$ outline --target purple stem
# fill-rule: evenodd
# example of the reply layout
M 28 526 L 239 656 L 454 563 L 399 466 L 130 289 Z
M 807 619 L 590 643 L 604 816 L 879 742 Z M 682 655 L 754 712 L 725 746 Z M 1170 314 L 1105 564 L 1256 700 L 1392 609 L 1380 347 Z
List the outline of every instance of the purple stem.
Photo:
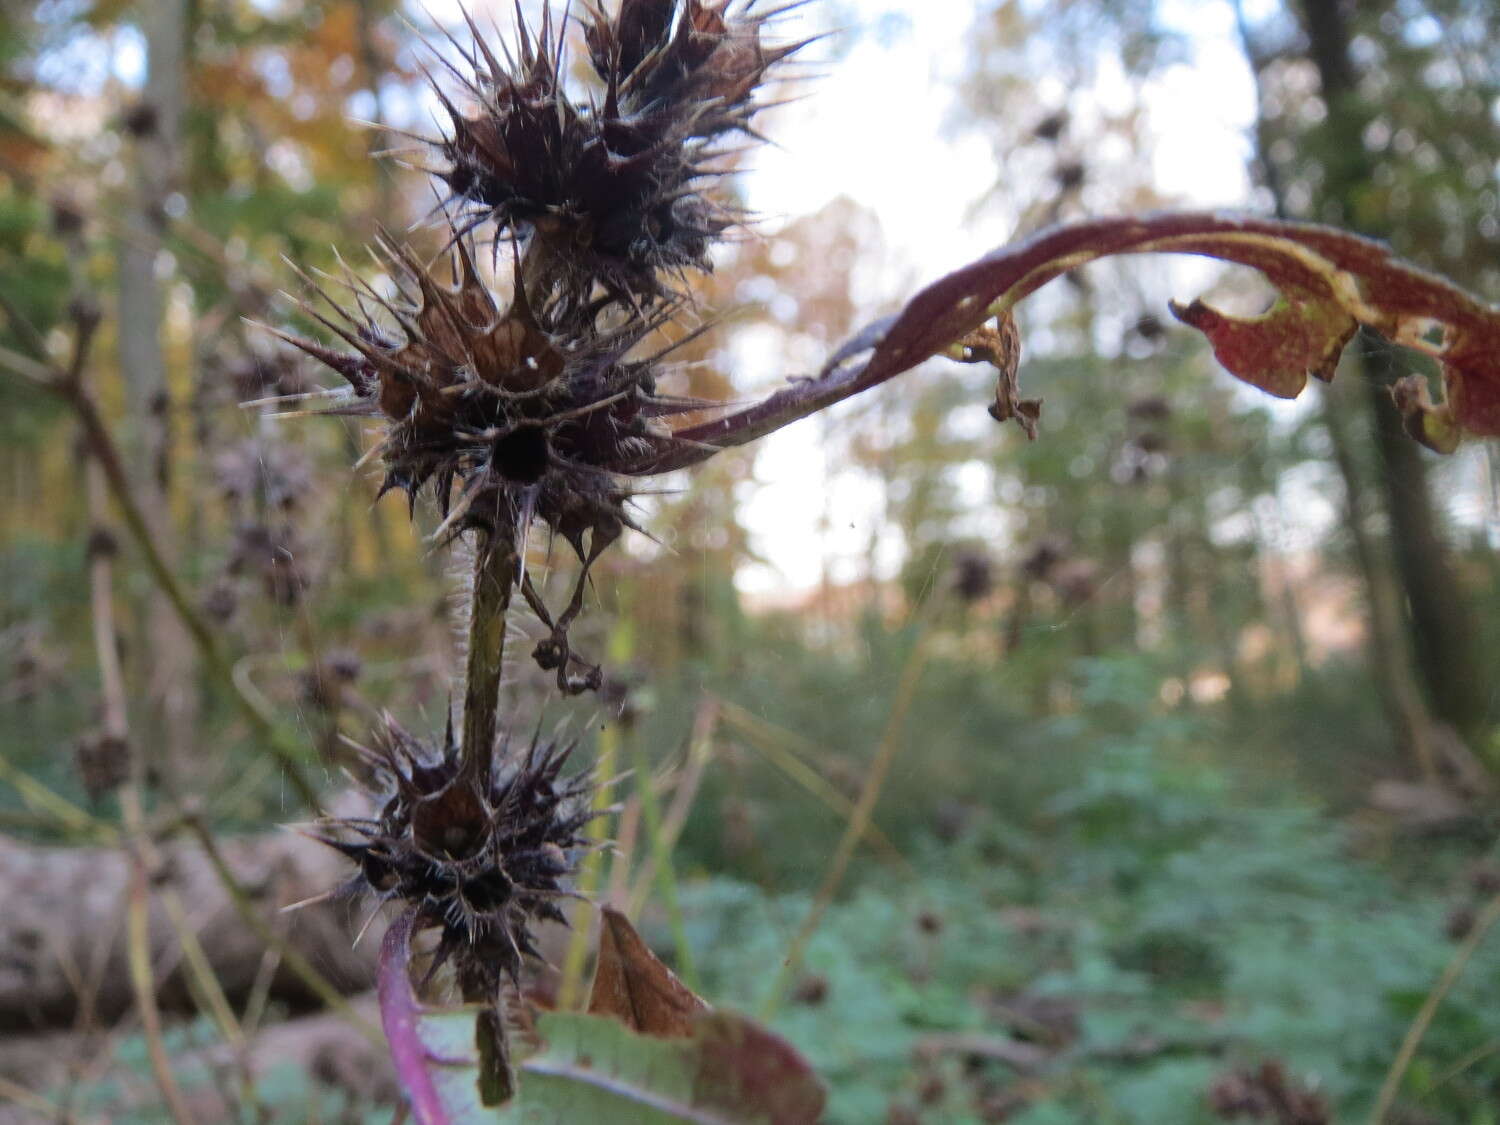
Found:
M 450 1125 L 451 1119 L 429 1071 L 429 1054 L 418 1031 L 421 1009 L 410 980 L 411 939 L 417 910 L 413 908 L 406 911 L 390 925 L 383 939 L 378 969 L 377 990 L 382 1023 L 399 1083 L 409 1101 L 416 1125 Z

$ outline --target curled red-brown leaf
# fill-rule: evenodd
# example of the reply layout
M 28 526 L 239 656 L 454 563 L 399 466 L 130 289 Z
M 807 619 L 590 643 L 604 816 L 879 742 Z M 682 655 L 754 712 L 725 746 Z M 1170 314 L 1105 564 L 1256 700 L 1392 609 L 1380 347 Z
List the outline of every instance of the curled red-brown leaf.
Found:
M 1180 212 L 1092 220 L 1053 227 L 996 250 L 932 283 L 914 296 L 897 315 L 876 322 L 844 344 L 817 378 L 799 380 L 750 406 L 662 438 L 629 469 L 638 473 L 661 472 L 693 464 L 724 448 L 743 444 L 885 381 L 958 344 L 991 318 L 1001 317 L 1050 280 L 1098 258 L 1135 253 L 1185 253 L 1241 264 L 1259 270 L 1279 291 L 1277 302 L 1259 317 L 1233 317 L 1198 301 L 1172 308 L 1179 318 L 1207 334 L 1218 358 L 1235 376 L 1280 397 L 1296 397 L 1309 374 L 1328 379 L 1342 350 L 1359 325 L 1437 360 L 1442 372 L 1443 398 L 1437 402 L 1410 384 L 1397 396 L 1413 436 L 1439 451 L 1452 450 L 1462 434 L 1500 437 L 1500 311 L 1435 275 L 1396 259 L 1383 244 L 1328 227 L 1218 212 Z

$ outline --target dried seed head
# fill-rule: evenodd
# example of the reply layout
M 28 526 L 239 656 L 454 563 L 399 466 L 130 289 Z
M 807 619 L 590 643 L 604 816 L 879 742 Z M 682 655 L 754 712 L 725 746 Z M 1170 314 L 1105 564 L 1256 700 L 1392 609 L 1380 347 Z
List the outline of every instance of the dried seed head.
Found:
M 1468 937 L 1473 930 L 1478 920 L 1473 904 L 1465 902 L 1451 908 L 1445 917 L 1443 927 L 1444 936 L 1450 941 L 1458 942 Z
M 227 579 L 222 579 L 212 584 L 202 598 L 200 604 L 202 611 L 217 624 L 225 624 L 233 617 L 238 607 L 238 595 L 233 582 Z
M 562 779 L 561 772 L 574 746 L 534 738 L 523 749 L 505 737 L 497 747 L 493 776 L 477 777 L 462 768 L 450 725 L 442 746 L 428 746 L 388 718 L 373 748 L 356 748 L 383 786 L 384 803 L 377 818 L 329 820 L 323 825 L 335 834 L 316 837 L 354 859 L 360 872 L 341 889 L 348 893 L 366 892 L 419 907 L 418 926 L 441 928 L 438 964 L 451 961 L 462 980 L 495 990 L 503 972 L 518 983 L 523 955 L 538 956 L 531 927 L 538 921 L 566 922 L 557 900 L 570 895 L 569 883 L 587 841 L 580 832 L 598 814 L 591 808 L 592 782 L 586 773 Z
M 79 777 L 91 801 L 96 804 L 104 797 L 125 783 L 129 773 L 129 746 L 123 737 L 100 730 L 90 732 L 80 737 L 75 745 L 75 763 Z
M 354 350 L 343 351 L 278 333 L 346 378 L 355 397 L 331 412 L 381 414 L 390 424 L 379 445 L 386 472 L 383 490 L 402 489 L 411 500 L 429 483 L 443 513 L 438 543 L 477 530 L 482 548 L 520 551 L 519 589 L 550 631 L 533 655 L 566 692 L 598 687 L 602 675 L 571 652 L 566 633 L 581 604 L 591 563 L 628 527 L 629 475 L 651 471 L 673 439 L 665 418 L 716 405 L 656 394 L 656 361 L 626 359 L 634 346 L 681 311 L 686 301 L 663 278 L 708 263 L 708 248 L 734 217 L 704 194 L 731 134 L 748 132 L 766 72 L 803 44 L 765 46 L 761 37 L 770 14 L 749 12 L 755 0 L 623 0 L 612 18 L 595 4 L 580 23 L 602 89 L 584 105 L 569 94 L 563 30 L 545 2 L 539 30 L 520 29 L 503 62 L 479 36 L 462 53 L 470 71 L 459 75 L 473 104 L 461 109 L 433 82 L 451 121 L 446 137 L 423 142 L 441 154 L 445 167 L 433 170 L 449 187 L 451 279 L 440 279 L 405 248 L 385 239 L 380 246 L 394 288 L 380 290 L 346 270 L 338 282 L 353 300 L 337 303 L 303 275 L 334 311 L 332 317 L 305 304 L 303 309 Z M 568 541 L 583 565 L 568 604 L 555 621 L 524 574 L 526 535 L 535 520 Z M 493 222 L 495 243 L 512 242 L 515 267 L 509 300 L 499 300 L 477 270 L 471 232 Z
M 1037 580 L 1045 580 L 1056 567 L 1068 559 L 1071 553 L 1068 543 L 1059 536 L 1047 535 L 1038 540 L 1028 551 L 1021 561 L 1020 566 L 1021 573 L 1028 579 Z
M 1054 142 L 1061 136 L 1068 124 L 1069 116 L 1067 110 L 1059 110 L 1047 115 L 1033 127 L 1033 136 L 1040 140 Z
M 354 349 L 341 353 L 302 338 L 284 337 L 342 375 L 352 387 L 354 401 L 334 408 L 335 412 L 377 414 L 389 423 L 379 445 L 386 470 L 382 492 L 400 488 L 412 503 L 429 486 L 443 515 L 438 543 L 475 529 L 522 547 L 535 520 L 570 544 L 583 565 L 570 605 L 555 622 L 524 578 L 521 590 L 552 632 L 535 654 L 567 691 L 596 686 L 597 669 L 571 677 L 567 628 L 579 609 L 589 566 L 632 522 L 625 508 L 631 492 L 624 471 L 670 434 L 665 419 L 705 404 L 656 394 L 656 360 L 627 361 L 628 351 L 678 307 L 670 302 L 652 315 L 634 315 L 617 329 L 576 328 L 576 311 L 568 295 L 555 290 L 532 296 L 518 266 L 510 299 L 502 304 L 482 279 L 467 239 L 454 233 L 449 279 L 437 279 L 403 248 L 384 243 L 395 294 L 389 298 L 347 273 L 341 283 L 353 293 L 354 307 L 344 307 L 319 290 L 335 317 L 303 307 Z
M 213 472 L 221 493 L 233 506 L 262 501 L 271 508 L 291 510 L 311 488 L 312 472 L 306 456 L 294 446 L 257 439 L 248 439 L 225 448 L 214 457 Z
M 98 558 L 112 558 L 119 554 L 119 544 L 117 538 L 107 527 L 96 526 L 90 531 L 86 544 L 85 552 L 88 559 L 92 560 Z
M 160 125 L 160 111 L 153 103 L 141 101 L 129 106 L 120 116 L 120 123 L 125 132 L 136 139 L 142 139 L 156 135 Z
M 662 273 L 708 267 L 708 248 L 735 220 L 734 213 L 711 201 L 702 191 L 721 172 L 727 139 L 746 132 L 759 104 L 755 96 L 769 69 L 803 44 L 765 45 L 761 38 L 768 16 L 699 0 L 624 0 L 612 18 L 597 7 L 583 23 L 589 58 L 603 88 L 601 96 L 581 105 L 568 95 L 564 37 L 547 6 L 535 35 L 520 27 L 516 47 L 501 60 L 476 34 L 474 48 L 464 53 L 473 73 L 463 79 L 473 108 L 461 109 L 438 90 L 450 121 L 449 136 L 430 142 L 447 164 L 436 173 L 477 222 L 494 220 L 499 234 L 548 242 L 557 279 L 585 297 L 600 283 L 609 297 L 634 306 L 666 296 Z
M 237 401 L 245 402 L 267 398 L 294 396 L 315 390 L 315 385 L 307 376 L 298 356 L 288 349 L 278 349 L 264 354 L 254 353 L 211 357 L 211 370 L 206 374 L 209 380 L 216 379 L 228 384 Z
M 801 978 L 792 990 L 791 999 L 793 1003 L 811 1007 L 821 1006 L 827 999 L 830 991 L 830 984 L 826 977 L 816 974 L 810 974 Z
M 989 596 L 994 586 L 994 575 L 991 560 L 984 554 L 975 550 L 968 550 L 959 554 L 955 563 L 953 578 L 953 587 L 960 600 L 968 605 L 977 602 Z
M 309 707 L 327 713 L 336 713 L 344 703 L 345 690 L 359 678 L 362 670 L 362 663 L 357 655 L 348 649 L 335 649 L 328 653 L 312 667 L 302 673 L 300 679 L 302 699 Z
M 1127 415 L 1132 419 L 1149 422 L 1164 422 L 1172 416 L 1172 405 L 1166 397 L 1159 395 L 1147 395 L 1132 400 L 1127 406 Z M 1148 319 L 1154 320 L 1159 328 L 1160 322 L 1153 317 Z M 1143 317 L 1142 323 L 1149 318 Z
M 1077 160 L 1060 163 L 1054 171 L 1054 177 L 1060 190 L 1065 193 L 1076 190 L 1082 186 L 1087 177 L 1087 169 L 1083 163 Z
M 266 597 L 275 604 L 286 607 L 296 606 L 312 580 L 299 547 L 295 530 L 288 524 L 269 525 L 255 522 L 241 524 L 235 528 L 231 552 L 226 564 L 226 573 L 232 576 L 246 575 L 260 577 Z
M 534 307 L 519 276 L 513 298 L 504 309 L 480 277 L 467 240 L 454 236 L 451 284 L 436 279 L 405 250 L 387 242 L 383 247 L 398 295 L 388 299 L 348 274 L 344 282 L 355 294 L 355 308 L 342 307 L 319 289 L 338 321 L 310 312 L 355 349 L 353 354 L 336 352 L 304 339 L 286 338 L 348 379 L 360 404 L 351 411 L 383 415 L 391 424 L 381 444 L 386 470 L 384 490 L 401 489 L 412 499 L 430 482 L 453 534 L 471 528 L 515 527 L 535 516 L 572 541 L 590 529 L 618 535 L 625 493 L 611 480 L 610 465 L 629 461 L 661 427 L 653 419 L 668 412 L 652 401 L 653 379 L 646 365 L 624 362 L 624 353 L 660 322 L 652 319 L 615 332 L 567 333 L 564 303 L 554 298 Z M 450 507 L 454 482 L 464 485 L 456 510 Z
M 59 238 L 68 239 L 82 233 L 85 223 L 85 218 L 83 210 L 77 201 L 68 195 L 58 194 L 51 199 L 51 214 L 53 230 Z
M 1471 867 L 1469 873 L 1469 884 L 1476 893 L 1486 895 L 1492 895 L 1500 892 L 1500 866 L 1493 862 L 1481 861 Z
M 1268 1059 L 1256 1068 L 1236 1067 L 1216 1077 L 1208 1089 L 1208 1106 L 1217 1117 L 1227 1120 L 1243 1119 L 1280 1121 L 1295 1125 L 1325 1125 L 1333 1120 L 1326 1098 L 1318 1091 L 1306 1088 L 1287 1074 L 1285 1066 L 1277 1059 Z

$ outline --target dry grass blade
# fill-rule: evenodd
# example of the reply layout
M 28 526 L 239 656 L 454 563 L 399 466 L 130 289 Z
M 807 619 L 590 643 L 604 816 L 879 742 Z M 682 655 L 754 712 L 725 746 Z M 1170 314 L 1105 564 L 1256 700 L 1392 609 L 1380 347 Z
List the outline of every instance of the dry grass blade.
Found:
M 72 837 L 85 841 L 111 845 L 118 842 L 119 834 L 113 826 L 99 819 L 42 783 L 19 769 L 0 754 L 0 778 L 11 785 L 27 806 Z
M 700 703 L 696 713 L 685 767 L 675 785 L 671 807 L 663 821 L 660 836 L 661 845 L 669 855 L 675 846 L 686 823 L 707 766 L 713 755 L 713 736 L 719 720 L 720 702 L 710 697 Z M 629 912 L 638 915 L 656 878 L 656 859 L 654 854 L 645 860 L 628 897 Z
M 847 822 L 853 815 L 855 805 L 799 754 L 798 750 L 815 751 L 816 747 L 799 736 L 764 720 L 735 704 L 723 702 L 723 721 L 735 727 L 750 746 L 762 754 L 791 780 Z M 890 862 L 907 872 L 913 871 L 911 864 L 872 818 L 865 828 L 864 840 Z
M 1373 1125 L 1382 1125 L 1387 1120 L 1407 1071 L 1440 1006 L 1460 977 L 1490 930 L 1500 921 L 1500 895 L 1496 895 L 1487 905 L 1442 972 L 1409 1027 L 1398 1052 L 1382 1084 L 1371 1119 Z
M 18 1107 L 34 1112 L 39 1120 L 62 1122 L 68 1119 L 66 1111 L 61 1107 L 22 1085 L 0 1075 L 0 1097 L 14 1103 Z
M 589 903 L 600 887 L 602 859 L 596 850 L 585 858 L 578 877 L 577 888 L 581 898 L 571 920 L 572 932 L 564 960 L 558 994 L 558 1009 L 565 1011 L 575 1010 L 581 999 L 583 975 L 593 918 L 583 921 L 593 909 Z M 609 791 L 616 777 L 617 756 L 619 748 L 619 733 L 616 724 L 607 724 L 600 733 L 599 750 L 595 772 L 597 786 L 593 798 L 593 808 L 602 814 L 609 806 Z M 604 830 L 601 834 L 607 838 L 611 834 Z
M 687 939 L 685 923 L 677 891 L 677 882 L 671 856 L 672 847 L 663 828 L 644 744 L 636 739 L 633 749 L 638 798 L 655 869 L 655 883 L 662 896 L 672 931 L 678 960 L 678 969 L 689 987 L 696 991 L 699 986 L 691 947 Z
M 180 895 L 170 887 L 162 890 L 162 901 L 169 921 L 181 947 L 200 1006 L 205 1009 L 213 1020 L 220 1034 L 238 1057 L 245 1045 L 245 1037 L 221 983 L 187 916 Z
M 148 1049 L 151 1068 L 173 1120 L 179 1125 L 192 1125 L 194 1120 L 172 1073 L 169 1056 L 162 1038 L 160 1013 L 156 1001 L 156 985 L 150 959 L 148 910 L 149 900 L 149 884 L 145 860 L 137 846 L 131 845 L 129 909 L 127 925 L 129 974 Z M 127 812 L 127 817 L 139 820 L 139 808 L 133 815 Z
M 902 730 L 929 655 L 930 621 L 923 626 L 904 665 L 886 728 L 852 815 L 830 862 L 822 884 L 805 921 L 797 934 L 762 1006 L 760 1017 L 768 1021 L 773 1017 L 792 977 L 800 965 L 808 945 L 841 883 L 858 841 L 865 833 L 892 763 L 903 742 Z
M 267 947 L 274 950 L 288 968 L 327 1006 L 347 1018 L 365 1037 L 378 1046 L 385 1044 L 381 1033 L 356 1011 L 343 994 L 299 952 L 273 931 L 256 910 L 249 896 L 232 872 L 217 845 L 209 828 L 196 815 L 186 818 L 187 826 L 203 848 L 221 882 L 241 917 Z

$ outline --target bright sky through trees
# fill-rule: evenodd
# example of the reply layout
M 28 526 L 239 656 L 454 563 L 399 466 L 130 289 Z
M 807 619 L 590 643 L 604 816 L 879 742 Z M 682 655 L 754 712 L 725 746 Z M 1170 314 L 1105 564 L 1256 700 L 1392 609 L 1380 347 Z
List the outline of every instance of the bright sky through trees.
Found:
M 758 151 L 743 183 L 750 206 L 765 218 L 760 230 L 772 238 L 781 225 L 845 195 L 880 220 L 884 260 L 851 280 L 872 317 L 899 305 L 903 293 L 1011 237 L 1015 214 L 1053 190 L 1051 183 L 1009 184 L 977 208 L 997 179 L 988 142 L 979 131 L 955 124 L 955 84 L 961 75 L 977 15 L 974 0 L 865 0 L 836 10 L 848 23 L 813 52 L 821 78 L 805 87 L 803 99 L 767 115 L 766 131 L 776 144 Z M 1236 36 L 1231 3 L 1169 0 L 1160 7 L 1163 23 L 1187 42 L 1183 60 L 1158 71 L 1136 92 L 1116 59 L 1103 58 L 1095 85 L 1070 91 L 1043 75 L 1037 83 L 1037 116 L 1065 103 L 1076 116 L 1123 111 L 1134 98 L 1145 108 L 1150 178 L 1160 194 L 1188 207 L 1255 207 L 1246 167 L 1255 108 L 1253 83 Z M 878 498 L 855 476 L 829 472 L 830 449 L 813 425 L 779 432 L 759 448 L 757 486 L 745 489 L 743 518 L 766 565 L 750 565 L 739 577 L 747 591 L 811 586 L 823 573 L 821 554 L 849 557 L 865 552 Z M 112 35 L 107 64 L 89 52 L 56 59 L 84 87 L 102 82 L 109 73 L 134 86 L 144 71 L 141 39 L 127 30 Z M 796 373 L 751 333 L 736 350 L 743 389 Z M 391 86 L 383 94 L 385 112 L 395 124 L 423 127 L 435 106 L 426 92 Z M 1173 292 L 1190 297 L 1216 272 L 1211 264 L 1177 260 L 1170 274 Z M 461 6 L 454 0 L 412 5 L 412 20 L 461 27 Z M 506 27 L 513 18 L 510 1 L 474 0 L 466 5 L 479 21 Z M 786 18 L 787 36 L 823 30 L 827 17 L 813 6 Z M 822 538 L 816 529 L 832 495 L 843 517 Z M 878 561 L 887 572 L 900 564 L 901 544 L 889 543 Z M 349 108 L 353 116 L 374 116 L 363 91 Z M 281 7 L 277 0 L 256 0 L 265 9 Z

